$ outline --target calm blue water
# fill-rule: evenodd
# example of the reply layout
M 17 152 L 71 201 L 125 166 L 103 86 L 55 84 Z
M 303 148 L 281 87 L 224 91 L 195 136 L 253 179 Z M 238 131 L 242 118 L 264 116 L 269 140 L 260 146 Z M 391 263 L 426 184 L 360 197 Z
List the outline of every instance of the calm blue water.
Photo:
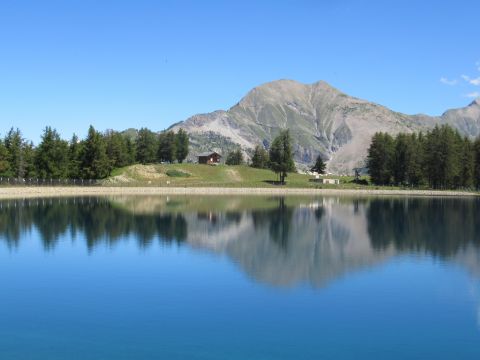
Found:
M 480 359 L 480 201 L 472 199 L 419 199 L 271 198 L 119 197 L 110 199 L 83 198 L 0 201 L 0 359 L 379 359 Z

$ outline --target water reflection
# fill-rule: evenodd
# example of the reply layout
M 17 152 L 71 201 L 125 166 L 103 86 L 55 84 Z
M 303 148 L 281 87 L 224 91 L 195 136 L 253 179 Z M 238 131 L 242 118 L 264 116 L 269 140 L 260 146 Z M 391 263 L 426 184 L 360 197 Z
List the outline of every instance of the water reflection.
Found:
M 447 257 L 453 256 L 472 245 L 477 248 L 480 244 L 480 219 L 479 215 L 480 205 L 479 201 L 474 199 L 444 199 L 375 200 L 371 201 L 368 207 L 368 228 L 372 244 L 375 249 L 382 249 L 392 246 L 401 251 L 411 251 L 428 253 L 436 256 Z
M 392 199 L 300 198 L 277 198 L 165 197 L 137 196 L 137 197 L 12 200 L 0 201 L 0 239 L 10 248 L 19 247 L 23 238 L 34 229 L 39 232 L 45 251 L 53 251 L 62 237 L 85 239 L 86 246 L 91 252 L 100 244 L 110 245 L 133 236 L 141 248 L 148 248 L 155 240 L 164 243 L 185 243 L 192 247 L 227 255 L 255 280 L 282 286 L 306 282 L 317 287 L 351 272 L 377 264 L 399 254 L 421 254 L 460 264 L 476 275 L 480 275 L 480 218 L 478 214 L 480 203 L 477 199 L 427 198 Z
M 140 246 L 144 247 L 149 245 L 155 237 L 160 237 L 162 242 L 183 242 L 187 237 L 187 225 L 184 218 L 181 214 L 167 213 L 151 215 L 147 214 L 135 214 L 119 207 L 115 203 L 103 198 L 68 198 L 64 199 L 17 200 L 0 201 L 0 239 L 4 240 L 9 247 L 18 246 L 20 239 L 34 227 L 39 233 L 45 250 L 53 249 L 60 237 L 70 233 L 73 240 L 79 234 L 84 237 L 88 248 L 92 249 L 101 242 L 112 244 L 130 235 L 134 235 Z

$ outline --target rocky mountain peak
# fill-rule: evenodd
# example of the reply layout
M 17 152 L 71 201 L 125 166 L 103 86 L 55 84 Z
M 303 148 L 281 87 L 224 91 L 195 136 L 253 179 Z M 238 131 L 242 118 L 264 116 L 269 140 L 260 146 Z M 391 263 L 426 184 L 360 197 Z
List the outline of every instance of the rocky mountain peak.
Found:
M 352 174 L 354 168 L 364 167 L 367 150 L 374 132 L 388 132 L 394 135 L 400 132 L 424 131 L 438 124 L 449 124 L 465 136 L 475 137 L 480 134 L 480 97 L 465 108 L 446 111 L 442 116 L 434 117 L 423 115 L 407 115 L 392 111 L 382 106 L 344 94 L 324 81 L 319 81 L 312 84 L 305 84 L 292 80 L 279 80 L 263 84 L 252 89 L 234 106 L 227 111 L 219 111 L 208 114 L 199 114 L 172 126 L 173 129 L 183 128 L 189 133 L 192 140 L 192 154 L 213 149 L 226 154 L 230 149 L 240 146 L 247 156 L 252 153 L 256 145 L 263 145 L 266 149 L 281 129 L 289 129 L 293 139 L 295 159 L 299 168 L 307 168 L 319 154 L 327 161 L 327 171 L 338 174 Z
M 468 106 L 480 106 L 480 97 L 478 97 Z
M 301 99 L 303 102 L 308 92 L 308 85 L 303 84 L 293 80 L 288 80 L 279 80 L 263 84 L 254 88 L 249 92 L 240 100 L 239 105 L 244 107 L 269 105 L 273 105 Z

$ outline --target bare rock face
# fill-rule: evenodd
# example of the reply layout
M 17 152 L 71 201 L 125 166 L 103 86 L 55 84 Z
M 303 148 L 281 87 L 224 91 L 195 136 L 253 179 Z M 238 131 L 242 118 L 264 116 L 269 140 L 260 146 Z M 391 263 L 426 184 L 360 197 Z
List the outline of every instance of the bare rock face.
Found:
M 393 134 L 403 132 L 424 131 L 438 124 L 448 124 L 459 130 L 463 136 L 475 137 L 480 134 L 480 98 L 465 108 L 450 110 L 439 117 L 432 117 L 424 115 L 407 115 L 395 112 L 374 103 L 348 96 L 322 81 L 312 84 L 304 84 L 290 80 L 279 80 L 262 85 L 253 89 L 238 103 L 227 111 L 216 111 L 212 113 L 196 115 L 172 126 L 173 130 L 184 129 L 189 133 L 192 140 L 192 156 L 201 151 L 213 150 L 225 153 L 233 147 L 239 146 L 248 154 L 259 144 L 267 148 L 275 136 L 283 129 L 289 129 L 293 139 L 295 160 L 300 167 L 312 164 L 317 155 L 321 155 L 327 162 L 329 172 L 340 174 L 351 174 L 354 168 L 363 167 L 367 151 L 371 138 L 375 132 L 381 131 Z

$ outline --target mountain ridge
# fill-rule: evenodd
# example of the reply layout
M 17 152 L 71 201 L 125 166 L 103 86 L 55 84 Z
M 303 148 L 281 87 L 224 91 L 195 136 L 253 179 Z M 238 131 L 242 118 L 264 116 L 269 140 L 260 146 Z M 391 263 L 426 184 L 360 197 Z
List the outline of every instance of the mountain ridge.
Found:
M 321 155 L 327 162 L 327 171 L 339 174 L 351 174 L 354 168 L 364 167 L 364 161 L 371 137 L 377 130 L 394 134 L 402 132 L 425 131 L 437 125 L 447 124 L 457 129 L 463 135 L 476 138 L 480 133 L 480 99 L 476 99 L 469 105 L 463 108 L 446 110 L 441 116 L 431 116 L 423 114 L 409 115 L 390 110 L 385 106 L 347 95 L 326 82 L 321 80 L 311 84 L 304 84 L 293 80 L 283 79 L 266 83 L 253 88 L 234 105 L 227 110 L 218 110 L 208 113 L 195 115 L 170 127 L 174 131 L 183 128 L 191 137 L 192 150 L 191 155 L 207 150 L 213 150 L 225 153 L 235 147 L 240 147 L 248 156 L 257 144 L 268 148 L 271 142 L 281 129 L 289 129 L 293 139 L 295 162 L 301 167 L 305 168 L 313 162 L 317 155 Z

